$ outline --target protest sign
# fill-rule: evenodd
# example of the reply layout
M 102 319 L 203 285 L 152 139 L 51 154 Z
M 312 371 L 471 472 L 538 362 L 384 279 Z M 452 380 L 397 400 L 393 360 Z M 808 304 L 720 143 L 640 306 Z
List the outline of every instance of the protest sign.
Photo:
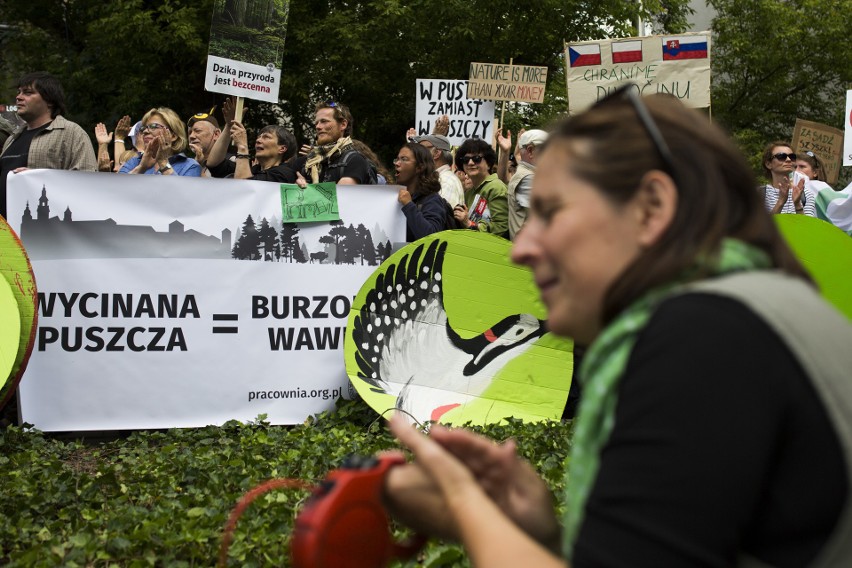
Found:
M 307 184 L 304 189 L 295 184 L 281 184 L 281 198 L 283 221 L 289 223 L 299 223 L 321 221 L 335 221 L 340 219 L 337 195 L 336 183 L 330 182 L 315 184 Z
M 792 142 L 793 150 L 797 153 L 810 152 L 814 154 L 822 165 L 822 179 L 829 184 L 833 184 L 837 181 L 842 158 L 843 132 L 838 129 L 823 124 L 796 118 Z
M 417 97 L 416 102 L 416 129 L 417 135 L 431 134 L 437 118 L 445 114 L 449 116 L 449 130 L 447 136 L 452 145 L 460 145 L 465 139 L 476 137 L 490 141 L 493 137 L 494 102 L 467 98 L 467 80 L 417 79 L 416 84 Z
M 507 417 L 532 421 L 561 418 L 572 378 L 572 342 L 549 334 L 545 324 L 546 314 L 530 269 L 510 262 L 510 242 L 494 235 L 471 231 L 445 231 L 424 237 L 396 252 L 367 279 L 355 299 L 348 320 L 345 346 L 346 368 L 352 383 L 364 400 L 380 414 L 396 406 L 408 420 L 482 424 L 495 423 Z
M 471 98 L 499 101 L 509 101 L 535 103 L 543 103 L 547 76 L 547 67 L 471 62 L 469 72 L 467 95 Z
M 852 166 L 852 90 L 848 90 L 847 94 L 845 114 L 845 131 L 843 159 L 843 166 Z
M 280 86 L 281 67 L 289 8 L 289 0 L 219 0 L 214 3 L 214 8 L 204 88 L 208 91 L 269 102 L 277 103 Z
M 709 31 L 693 34 L 598 40 L 566 44 L 566 75 L 569 104 L 569 113 L 580 112 L 625 83 L 633 83 L 641 95 L 660 93 L 673 95 L 686 105 L 693 108 L 710 107 L 710 56 L 711 40 Z
M 9 217 L 28 252 L 38 285 L 38 326 L 33 352 L 19 389 L 22 419 L 45 431 L 185 427 L 221 424 L 230 419 L 249 421 L 264 413 L 275 424 L 301 423 L 309 415 L 331 408 L 348 387 L 342 355 L 345 327 L 352 300 L 366 278 L 405 240 L 405 218 L 399 211 L 395 187 L 359 186 L 338 194 L 341 221 L 300 224 L 281 223 L 280 184 L 247 180 L 226 180 L 164 176 L 126 176 L 55 170 L 31 170 L 9 179 Z

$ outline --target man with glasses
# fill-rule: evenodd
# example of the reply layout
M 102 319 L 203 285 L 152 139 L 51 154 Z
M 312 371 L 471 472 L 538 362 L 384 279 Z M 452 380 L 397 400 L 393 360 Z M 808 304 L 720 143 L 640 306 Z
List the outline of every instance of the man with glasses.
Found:
M 433 134 L 431 135 L 415 136 L 410 139 L 429 150 L 435 164 L 441 186 L 440 194 L 453 208 L 457 205 L 464 203 L 464 192 L 461 182 L 451 169 L 452 160 L 451 145 L 449 140 L 446 136 Z
M 315 143 L 306 156 L 299 158 L 296 163 L 296 169 L 310 183 L 333 182 L 340 185 L 377 184 L 377 174 L 375 169 L 364 156 L 355 149 L 352 142 L 353 120 L 351 113 L 345 105 L 333 101 L 316 104 L 315 121 L 316 134 Z
M 6 182 L 8 173 L 37 168 L 92 171 L 97 171 L 97 160 L 90 138 L 80 126 L 62 117 L 66 110 L 64 92 L 58 79 L 48 73 L 36 72 L 21 77 L 17 83 L 17 114 L 26 123 L 7 139 L 0 154 L 0 215 L 6 218 Z
M 465 191 L 465 203 L 454 207 L 454 217 L 461 224 L 472 230 L 491 233 L 508 239 L 507 187 L 492 170 L 497 158 L 494 149 L 482 139 L 468 139 L 456 150 L 456 167 L 464 171 L 472 182 L 471 189 Z

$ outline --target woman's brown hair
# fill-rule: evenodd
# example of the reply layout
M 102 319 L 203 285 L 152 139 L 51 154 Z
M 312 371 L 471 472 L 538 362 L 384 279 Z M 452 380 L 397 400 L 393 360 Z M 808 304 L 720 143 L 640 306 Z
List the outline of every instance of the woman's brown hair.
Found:
M 674 178 L 678 190 L 677 209 L 670 225 L 656 243 L 642 252 L 610 287 L 604 298 L 603 323 L 607 323 L 625 308 L 648 291 L 663 284 L 684 279 L 698 280 L 708 274 L 689 270 L 694 268 L 698 259 L 718 255 L 723 239 L 729 237 L 739 239 L 767 253 L 774 267 L 810 282 L 810 278 L 790 250 L 761 201 L 751 170 L 740 152 L 724 133 L 704 116 L 687 108 L 672 97 L 650 96 L 637 102 L 645 105 L 670 151 Z M 634 195 L 643 176 L 652 169 L 667 172 L 668 168 L 637 113 L 637 109 L 628 98 L 616 98 L 561 122 L 551 134 L 545 146 L 551 152 L 562 150 L 570 154 L 573 174 L 594 185 L 616 206 L 627 203 Z

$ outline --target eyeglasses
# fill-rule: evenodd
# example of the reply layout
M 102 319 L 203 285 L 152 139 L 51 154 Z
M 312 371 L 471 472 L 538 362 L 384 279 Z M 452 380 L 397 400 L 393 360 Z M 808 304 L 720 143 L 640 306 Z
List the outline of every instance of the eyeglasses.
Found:
M 150 123 L 140 127 L 139 131 L 143 133 L 148 130 L 155 131 L 160 129 L 164 129 L 168 130 L 168 127 L 164 125 L 156 123 Z
M 478 164 L 484 159 L 482 155 L 470 155 L 468 156 L 464 156 L 462 160 L 462 164 L 466 164 L 470 161 L 473 161 L 474 164 Z
M 395 164 L 400 163 L 407 163 L 413 160 L 409 159 L 411 158 L 403 157 L 398 157 L 393 159 L 393 163 Z
M 772 155 L 774 156 L 771 156 L 781 162 L 785 162 L 788 158 L 792 161 L 796 161 L 797 157 L 796 153 L 787 153 L 781 152 Z
M 665 171 L 672 177 L 677 186 L 678 178 L 675 171 L 673 156 L 661 132 L 652 117 L 648 109 L 643 102 L 638 90 L 634 84 L 629 83 L 620 87 L 596 103 L 595 107 L 601 106 L 618 99 L 625 99 L 629 101 L 634 109 L 642 125 L 646 131 L 663 163 Z
M 806 151 L 805 154 L 808 156 L 816 159 L 817 157 L 814 153 L 810 151 Z
M 329 100 L 325 102 L 325 103 L 327 107 L 334 108 L 338 106 L 336 102 Z

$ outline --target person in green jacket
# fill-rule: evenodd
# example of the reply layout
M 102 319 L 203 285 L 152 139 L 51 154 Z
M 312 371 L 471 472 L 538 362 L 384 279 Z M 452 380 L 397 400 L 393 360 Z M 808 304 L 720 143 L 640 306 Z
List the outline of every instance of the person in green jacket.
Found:
M 454 208 L 454 217 L 461 225 L 473 230 L 491 233 L 508 239 L 508 214 L 507 187 L 499 178 L 496 173 L 490 173 L 497 159 L 494 149 L 482 139 L 468 139 L 456 150 L 456 166 L 467 174 L 472 182 L 472 189 L 465 188 L 465 203 L 458 205 Z

